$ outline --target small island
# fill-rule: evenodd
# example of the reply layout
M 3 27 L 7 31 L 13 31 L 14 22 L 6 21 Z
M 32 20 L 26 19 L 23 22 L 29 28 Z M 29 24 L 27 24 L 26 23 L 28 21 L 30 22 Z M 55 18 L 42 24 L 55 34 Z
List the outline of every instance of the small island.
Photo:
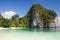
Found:
M 10 19 L 4 18 L 1 14 L 0 12 L 0 27 L 9 28 L 13 27 L 17 27 L 30 28 L 57 28 L 58 26 L 58 20 L 56 12 L 53 10 L 52 10 L 45 8 L 40 4 L 33 4 L 32 6 L 25 16 L 21 17 L 20 18 L 18 14 L 17 14 L 11 17 L 13 18 Z

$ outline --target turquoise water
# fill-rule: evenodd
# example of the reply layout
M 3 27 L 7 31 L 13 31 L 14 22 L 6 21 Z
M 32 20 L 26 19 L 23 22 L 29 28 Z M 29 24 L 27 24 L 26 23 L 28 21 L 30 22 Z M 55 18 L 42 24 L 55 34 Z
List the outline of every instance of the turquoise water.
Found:
M 55 30 L 57 29 L 53 29 L 53 28 L 49 30 L 45 30 L 45 31 L 41 29 L 37 30 L 38 29 L 8 29 L 0 30 L 0 40 L 60 40 L 60 32 L 58 31 Z M 52 30 L 52 31 L 51 32 L 51 30 Z

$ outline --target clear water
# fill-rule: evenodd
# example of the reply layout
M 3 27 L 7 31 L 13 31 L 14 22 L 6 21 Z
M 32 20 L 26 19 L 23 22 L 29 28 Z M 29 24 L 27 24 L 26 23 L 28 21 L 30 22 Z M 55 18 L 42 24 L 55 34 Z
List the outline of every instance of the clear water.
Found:
M 43 30 L 42 28 L 40 29 L 35 29 L 31 28 L 33 29 L 10 29 L 0 30 L 0 40 L 60 40 L 60 32 L 55 28 L 50 28 L 50 30 L 46 29 Z M 57 31 L 56 32 L 56 30 L 57 30 Z

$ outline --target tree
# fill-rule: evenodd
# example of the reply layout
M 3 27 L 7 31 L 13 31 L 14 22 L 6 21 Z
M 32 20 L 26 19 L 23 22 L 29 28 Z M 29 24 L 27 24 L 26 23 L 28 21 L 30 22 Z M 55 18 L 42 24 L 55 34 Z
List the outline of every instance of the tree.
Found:
M 1 14 L 0 12 L 0 27 L 3 27 L 4 18 Z
M 18 27 L 19 21 L 19 15 L 15 14 L 17 15 L 12 16 L 12 20 L 15 24 L 17 28 Z

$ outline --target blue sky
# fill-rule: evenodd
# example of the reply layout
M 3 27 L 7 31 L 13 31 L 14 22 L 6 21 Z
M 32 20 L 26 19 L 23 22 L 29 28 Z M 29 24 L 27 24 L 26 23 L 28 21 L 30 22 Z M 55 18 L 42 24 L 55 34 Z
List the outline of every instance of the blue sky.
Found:
M 8 12 L 10 12 L 14 14 L 16 13 L 21 16 L 27 15 L 26 14 L 29 10 L 32 5 L 37 3 L 40 4 L 41 4 L 46 8 L 50 9 L 55 10 L 58 16 L 59 20 L 60 20 L 60 7 L 59 3 L 60 5 L 60 0 L 0 0 L 0 13 L 7 13 L 11 14 Z M 4 15 L 5 14 L 3 14 L 3 15 Z M 59 22 L 60 22 L 60 21 L 59 21 Z
M 60 0 L 0 0 L 0 13 L 7 11 L 13 11 L 19 14 L 20 16 L 24 16 L 29 10 L 32 5 L 36 3 L 42 4 L 45 8 L 51 9 L 56 11 L 58 15 L 59 18 L 60 16 L 59 17 L 60 13 L 60 7 L 59 3 L 60 5 Z

